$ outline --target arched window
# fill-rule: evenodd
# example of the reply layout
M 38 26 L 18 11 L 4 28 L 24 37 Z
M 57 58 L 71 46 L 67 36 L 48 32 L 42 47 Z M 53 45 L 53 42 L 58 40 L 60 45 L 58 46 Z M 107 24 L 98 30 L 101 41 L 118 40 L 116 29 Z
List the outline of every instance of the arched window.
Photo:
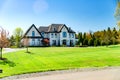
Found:
M 35 36 L 35 31 L 32 31 L 32 36 Z
M 63 37 L 67 37 L 67 33 L 65 32 L 63 32 Z

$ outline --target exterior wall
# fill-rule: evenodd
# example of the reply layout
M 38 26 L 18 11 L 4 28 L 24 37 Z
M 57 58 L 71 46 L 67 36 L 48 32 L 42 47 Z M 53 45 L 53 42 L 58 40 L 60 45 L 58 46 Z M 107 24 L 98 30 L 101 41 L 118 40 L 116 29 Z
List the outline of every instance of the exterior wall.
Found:
M 41 35 L 45 38 L 48 38 L 48 33 L 44 33 L 44 35 Z
M 30 38 L 29 41 L 29 46 L 42 46 L 41 40 L 43 40 L 41 38 L 34 39 L 34 42 L 32 38 Z M 39 39 L 39 41 L 37 40 Z
M 42 46 L 41 40 L 43 39 L 41 38 L 34 38 L 29 38 L 29 46 Z M 37 30 L 36 31 L 35 27 L 32 27 L 28 33 L 25 35 L 30 37 L 34 37 L 34 36 L 32 36 L 32 31 L 34 31 L 35 32 L 35 37 L 40 37 L 41 37 L 41 36 Z M 33 40 L 33 39 L 34 39 L 34 43 Z M 39 41 L 37 40 L 39 39 Z
M 67 41 L 66 45 L 69 46 L 70 46 L 70 40 L 73 40 L 73 44 L 75 45 L 75 33 L 68 33 L 68 29 L 67 31 L 66 27 L 63 27 L 60 34 L 60 45 L 63 45 L 63 40 L 66 40 Z M 67 33 L 67 37 L 64 38 L 63 36 L 63 32 L 66 32 Z M 70 34 L 74 34 L 74 37 L 73 38 L 68 35 Z
M 28 36 L 32 36 L 32 31 L 36 32 L 35 33 L 35 36 L 41 37 L 41 36 L 38 32 L 33 26 L 30 31 L 25 35 Z
M 66 44 L 67 46 L 70 46 L 70 42 L 72 40 L 73 41 L 73 47 L 75 45 L 76 42 L 75 40 L 75 33 L 68 33 L 68 30 L 66 29 L 66 27 L 63 27 L 60 33 L 56 33 L 57 34 L 57 38 L 55 37 L 55 33 L 50 33 L 48 34 L 49 35 L 49 40 L 50 40 L 50 46 L 52 46 L 53 45 L 53 40 L 56 40 L 56 45 L 59 45 L 60 44 L 60 45 L 63 45 L 63 40 L 66 40 Z M 63 32 L 66 32 L 67 33 L 67 37 L 63 37 Z M 53 34 L 53 38 L 51 34 Z M 72 37 L 72 34 L 74 37 Z M 71 34 L 69 35 L 69 34 Z M 70 35 L 71 35 L 71 36 Z M 60 42 L 59 42 L 60 41 Z
M 59 33 L 54 33 L 49 33 L 50 46 L 54 45 L 53 44 L 53 40 L 56 40 L 56 45 L 58 45 L 58 42 L 60 38 L 59 35 Z M 54 35 L 57 34 L 57 37 Z M 52 34 L 53 34 L 53 38 L 52 35 Z
M 69 33 L 71 36 L 69 36 L 69 39 L 73 41 L 73 45 L 75 45 L 76 44 L 75 33 Z M 72 35 L 73 35 L 74 36 L 72 36 Z

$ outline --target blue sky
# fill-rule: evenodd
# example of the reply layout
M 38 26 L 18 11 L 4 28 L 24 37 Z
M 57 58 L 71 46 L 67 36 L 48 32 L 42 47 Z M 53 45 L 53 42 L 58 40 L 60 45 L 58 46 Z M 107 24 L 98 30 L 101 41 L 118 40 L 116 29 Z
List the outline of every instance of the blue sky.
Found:
M 17 27 L 21 27 L 25 32 L 32 24 L 34 24 L 38 27 L 42 25 L 42 26 L 46 26 L 51 24 L 52 23 L 60 23 L 65 24 L 69 27 L 70 27 L 77 32 L 84 32 L 95 31 L 100 30 L 107 29 L 107 27 L 112 27 L 116 26 L 116 21 L 114 17 L 114 15 L 116 4 L 116 0 L 0 0 L 0 26 L 1 26 L 6 29 L 12 34 L 14 29 Z

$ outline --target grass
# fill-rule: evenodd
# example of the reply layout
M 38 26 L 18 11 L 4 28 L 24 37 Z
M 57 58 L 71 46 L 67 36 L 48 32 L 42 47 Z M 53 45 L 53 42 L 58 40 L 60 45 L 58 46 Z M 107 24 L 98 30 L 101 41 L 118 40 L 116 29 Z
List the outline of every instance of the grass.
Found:
M 100 47 L 94 47 L 82 48 L 72 47 L 74 48 L 68 47 L 57 47 L 39 48 L 31 48 L 28 50 L 32 53 L 25 53 L 26 51 L 24 50 L 15 52 L 7 53 L 9 54 L 4 54 L 3 57 L 7 58 L 6 60 L 2 61 L 0 59 L 0 69 L 3 69 L 3 73 L 0 73 L 0 77 L 10 76 L 12 75 L 28 73 L 35 72 L 40 72 L 56 70 L 70 69 L 75 68 L 80 68 L 97 67 L 116 66 L 120 66 L 120 45 L 116 45 L 118 46 Z

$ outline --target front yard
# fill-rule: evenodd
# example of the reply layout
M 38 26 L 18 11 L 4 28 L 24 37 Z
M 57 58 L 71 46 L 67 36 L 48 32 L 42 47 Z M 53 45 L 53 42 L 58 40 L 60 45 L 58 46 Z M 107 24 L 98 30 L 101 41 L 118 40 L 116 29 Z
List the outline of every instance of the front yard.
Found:
M 3 73 L 0 73 L 0 77 L 10 76 L 13 75 L 26 73 L 37 72 L 49 71 L 56 70 L 70 69 L 75 68 L 82 68 L 95 67 L 120 66 L 120 45 L 116 45 L 118 46 L 100 47 L 92 47 L 84 48 L 66 47 L 56 47 L 38 48 L 31 48 L 28 50 L 32 53 L 25 53 L 25 50 L 21 50 L 21 51 L 6 53 L 8 54 L 3 54 L 3 57 L 7 58 L 7 60 L 3 61 L 0 60 L 0 69 L 3 69 Z

